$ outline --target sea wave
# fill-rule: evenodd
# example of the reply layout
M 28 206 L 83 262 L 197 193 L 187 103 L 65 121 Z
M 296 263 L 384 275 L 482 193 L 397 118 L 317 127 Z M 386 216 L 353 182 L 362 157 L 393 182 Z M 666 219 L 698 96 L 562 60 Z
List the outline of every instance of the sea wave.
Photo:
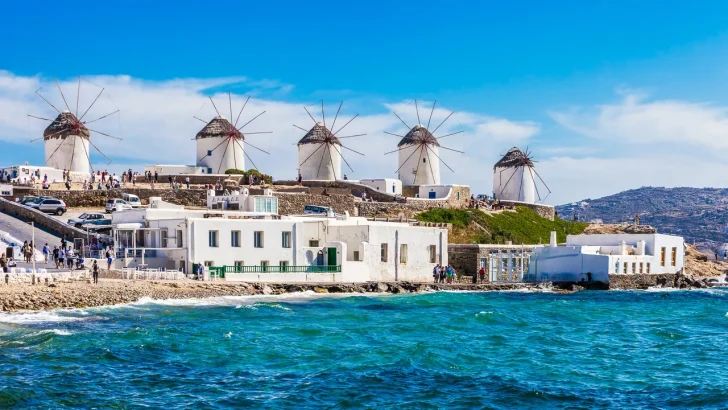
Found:
M 67 322 L 86 320 L 88 315 L 86 312 L 73 312 L 73 314 L 69 314 L 69 309 L 65 309 L 61 310 L 35 311 L 4 312 L 0 313 L 0 323 L 19 324 L 37 324 L 44 323 Z M 76 313 L 82 315 L 82 316 L 75 315 Z

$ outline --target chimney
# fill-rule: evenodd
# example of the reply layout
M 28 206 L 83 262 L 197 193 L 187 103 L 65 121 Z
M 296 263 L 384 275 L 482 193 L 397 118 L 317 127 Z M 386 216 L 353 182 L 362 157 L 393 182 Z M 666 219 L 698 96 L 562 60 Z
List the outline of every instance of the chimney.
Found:
M 557 245 L 557 235 L 556 231 L 551 231 L 550 236 L 550 247 L 556 247 Z

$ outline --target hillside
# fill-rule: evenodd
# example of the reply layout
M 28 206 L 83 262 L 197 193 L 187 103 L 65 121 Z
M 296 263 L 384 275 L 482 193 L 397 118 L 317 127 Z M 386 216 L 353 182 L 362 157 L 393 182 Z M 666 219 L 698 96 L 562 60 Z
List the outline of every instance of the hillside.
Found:
M 531 209 L 524 207 L 520 207 L 515 211 L 507 211 L 488 213 L 475 209 L 456 210 L 450 209 L 434 209 L 418 214 L 415 219 L 427 222 L 451 223 L 454 229 L 449 237 L 449 243 L 471 243 L 494 244 L 510 241 L 515 244 L 528 244 L 549 243 L 550 231 L 557 231 L 558 242 L 565 242 L 567 234 L 577 234 L 582 233 L 588 224 L 560 220 L 552 221 L 542 218 Z
M 571 221 L 575 212 L 581 221 L 591 221 L 599 218 L 605 223 L 634 222 L 635 215 L 639 215 L 641 224 L 654 226 L 662 233 L 681 235 L 690 243 L 702 243 L 708 247 L 715 249 L 723 243 L 728 242 L 728 235 L 724 231 L 728 206 L 728 189 L 704 188 L 673 188 L 644 187 L 597 199 L 586 199 L 573 204 L 562 205 L 556 207 L 559 217 Z

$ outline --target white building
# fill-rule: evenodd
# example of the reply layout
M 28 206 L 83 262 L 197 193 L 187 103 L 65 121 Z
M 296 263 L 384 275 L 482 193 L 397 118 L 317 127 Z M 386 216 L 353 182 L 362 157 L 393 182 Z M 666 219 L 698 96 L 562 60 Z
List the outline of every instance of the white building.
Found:
M 54 168 L 29 165 L 15 165 L 17 166 L 12 166 L 0 168 L 1 181 L 12 182 L 19 184 L 26 184 L 30 182 L 33 177 L 37 183 L 41 183 L 46 175 L 49 183 L 58 182 L 63 182 L 63 170 Z M 88 179 L 89 175 L 86 175 L 84 179 Z
M 556 233 L 552 232 L 551 246 L 535 248 L 531 257 L 526 280 L 558 282 L 577 282 L 590 280 L 608 283 L 610 274 L 656 274 L 681 272 L 684 267 L 685 246 L 683 237 L 660 234 L 615 234 L 593 235 L 569 235 L 565 246 L 556 246 Z
M 145 174 L 148 170 L 152 174 L 156 173 L 160 175 L 203 175 L 208 174 L 209 168 L 207 167 L 201 167 L 190 165 L 153 165 L 145 166 L 144 168 Z
M 362 179 L 358 181 L 359 184 L 364 185 L 381 192 L 393 195 L 402 195 L 402 182 L 397 179 L 392 179 L 384 178 L 382 179 Z M 353 182 L 358 182 L 356 181 L 350 181 Z
M 90 174 L 90 158 L 89 143 L 90 133 L 86 126 L 69 111 L 63 111 L 56 118 L 43 132 L 45 150 L 45 166 L 61 170 L 70 170 L 73 179 L 77 174 L 77 178 L 88 178 Z
M 440 181 L 439 144 L 437 140 L 426 127 L 418 124 L 407 133 L 398 144 L 398 177 L 404 185 L 439 185 Z
M 454 195 L 457 196 L 452 199 L 460 200 L 460 192 L 454 189 L 460 187 L 466 187 L 463 185 L 420 185 L 418 194 L 420 199 L 432 199 L 445 200 L 449 199 L 453 195 L 453 191 L 456 191 Z
M 517 147 L 513 147 L 494 165 L 493 172 L 493 194 L 495 198 L 500 200 L 515 201 L 530 203 L 535 203 L 536 199 L 536 176 L 534 172 L 532 160 Z
M 298 156 L 299 172 L 304 180 L 324 180 L 333 181 L 342 178 L 341 167 L 341 141 L 332 133 L 323 124 L 319 122 L 297 143 L 298 149 Z
M 407 223 L 376 222 L 346 215 L 333 217 L 311 216 L 279 216 L 269 212 L 267 202 L 270 196 L 247 196 L 244 204 L 253 204 L 253 208 L 246 212 L 213 209 L 203 210 L 188 210 L 168 205 L 160 200 L 150 201 L 150 208 L 122 211 L 113 214 L 114 237 L 119 257 L 114 263 L 116 268 L 144 265 L 150 268 L 173 268 L 191 272 L 196 263 L 224 270 L 225 280 L 232 281 L 295 282 L 357 282 L 389 280 L 430 281 L 432 269 L 436 263 L 447 264 L 447 229 L 414 226 Z M 213 198 L 210 203 L 220 202 Z

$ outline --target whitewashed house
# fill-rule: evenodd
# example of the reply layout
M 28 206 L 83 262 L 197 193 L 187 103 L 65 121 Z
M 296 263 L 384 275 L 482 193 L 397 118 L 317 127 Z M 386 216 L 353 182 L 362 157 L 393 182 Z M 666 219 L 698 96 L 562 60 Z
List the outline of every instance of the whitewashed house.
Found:
M 608 283 L 610 274 L 649 274 L 676 273 L 683 270 L 685 250 L 683 237 L 660 234 L 615 234 L 593 235 L 568 235 L 566 246 L 556 246 L 556 233 L 552 231 L 552 238 L 549 247 L 534 248 L 528 268 L 528 273 L 523 279 L 527 281 L 569 282 L 594 281 Z
M 397 179 L 383 178 L 379 179 L 373 178 L 375 179 L 362 179 L 358 181 L 351 181 L 349 182 L 358 183 L 367 186 L 378 191 L 392 195 L 402 195 L 402 182 Z
M 269 193 L 257 196 L 242 192 L 226 196 L 210 196 L 208 204 L 219 209 L 191 210 L 167 204 L 158 199 L 150 200 L 150 208 L 122 211 L 113 214 L 113 232 L 118 258 L 114 263 L 116 268 L 133 267 L 180 269 L 191 274 L 197 264 L 204 264 L 207 269 L 229 281 L 298 282 L 358 282 L 388 280 L 430 281 L 434 264 L 447 264 L 447 229 L 415 226 L 408 223 L 395 223 L 376 221 L 346 215 L 333 217 L 312 216 L 280 216 L 276 214 L 278 200 Z

